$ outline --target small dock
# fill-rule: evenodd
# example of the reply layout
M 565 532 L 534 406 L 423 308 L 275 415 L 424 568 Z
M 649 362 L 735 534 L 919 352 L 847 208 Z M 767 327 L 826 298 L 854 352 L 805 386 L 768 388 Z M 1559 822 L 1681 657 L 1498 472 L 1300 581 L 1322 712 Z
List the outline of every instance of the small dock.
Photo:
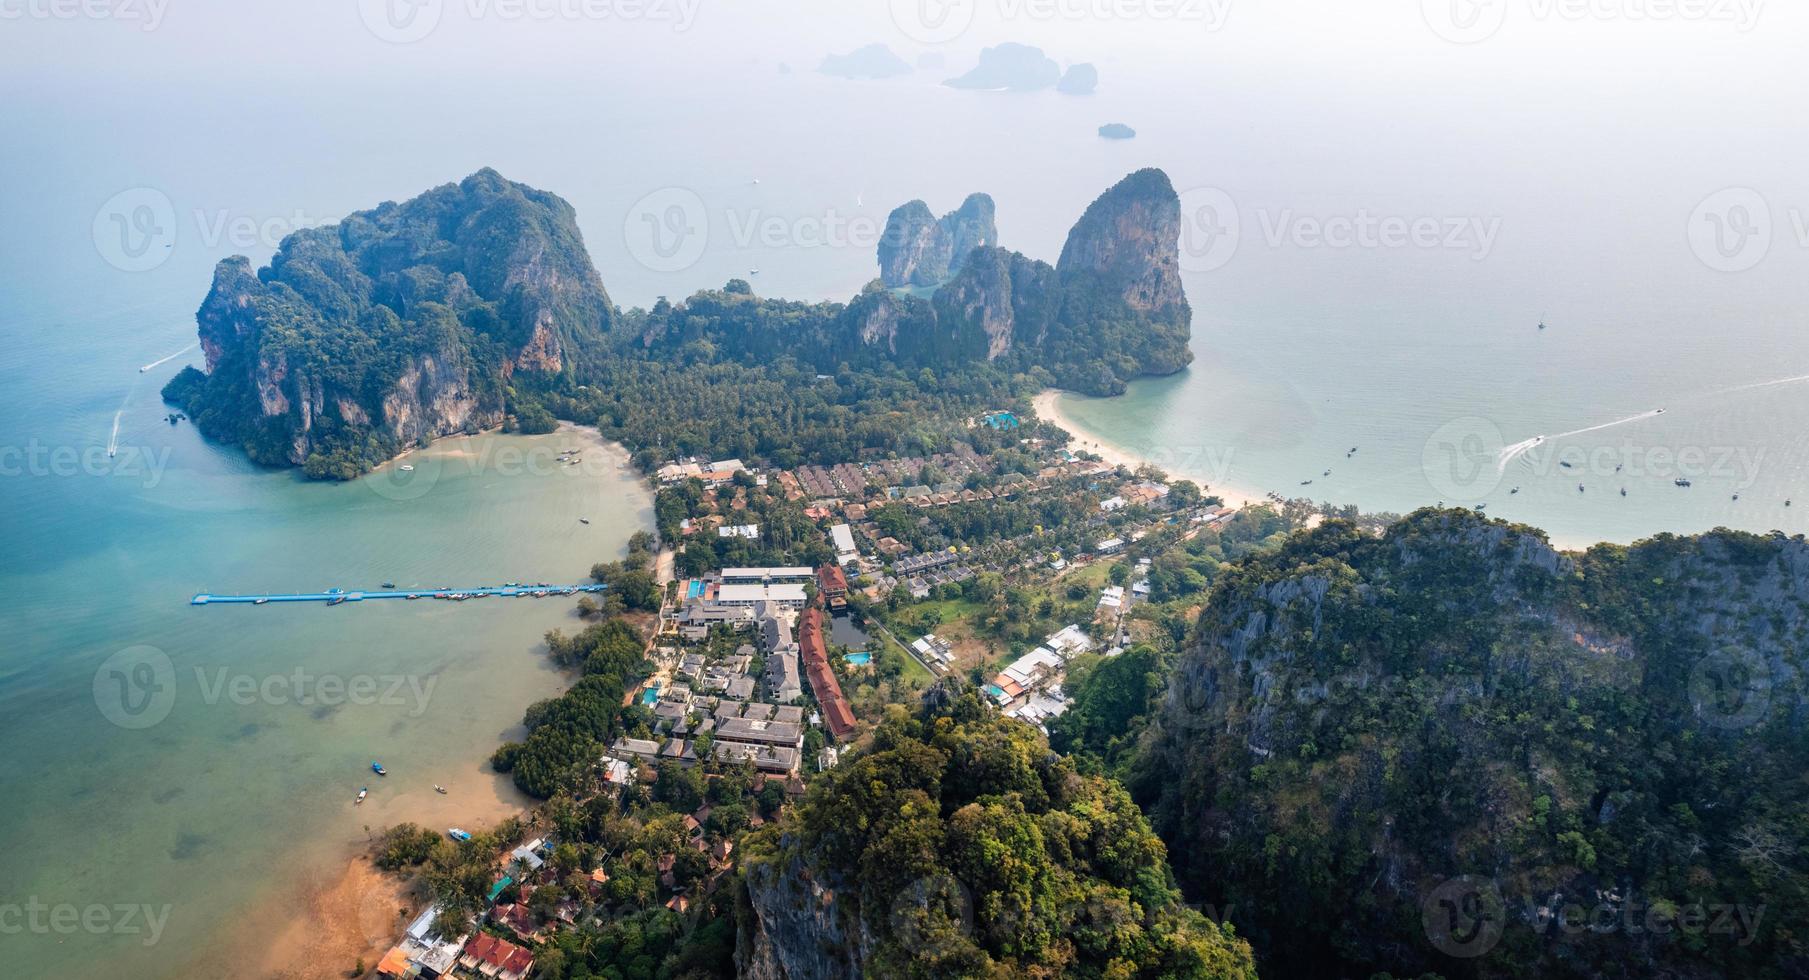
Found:
M 222 595 L 201 592 L 191 598 L 191 605 L 323 602 L 331 604 L 386 599 L 432 599 L 448 601 L 462 601 L 493 597 L 518 597 L 541 598 L 601 592 L 608 587 L 600 584 L 581 585 L 517 585 L 497 587 L 369 590 L 365 591 L 330 590 L 317 593 Z

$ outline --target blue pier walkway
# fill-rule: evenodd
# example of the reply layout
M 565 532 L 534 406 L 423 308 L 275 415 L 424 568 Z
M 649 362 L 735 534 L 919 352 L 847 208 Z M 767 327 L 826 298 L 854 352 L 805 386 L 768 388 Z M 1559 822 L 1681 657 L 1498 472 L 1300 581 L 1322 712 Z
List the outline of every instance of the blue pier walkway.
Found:
M 608 587 L 600 584 L 558 586 L 552 585 L 528 585 L 458 589 L 420 589 L 356 591 L 329 590 L 321 593 L 222 595 L 203 593 L 192 596 L 191 605 L 287 603 L 298 602 L 349 602 L 382 599 L 435 599 L 457 601 L 489 597 L 529 597 L 536 598 L 602 592 Z

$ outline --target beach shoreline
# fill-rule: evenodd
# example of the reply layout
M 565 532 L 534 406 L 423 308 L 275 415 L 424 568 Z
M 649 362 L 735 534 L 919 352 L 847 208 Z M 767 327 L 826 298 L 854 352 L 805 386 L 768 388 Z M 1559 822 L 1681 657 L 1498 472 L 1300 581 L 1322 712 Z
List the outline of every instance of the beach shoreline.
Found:
M 1129 448 L 1106 441 L 1062 411 L 1059 402 L 1061 396 L 1073 393 L 1057 389 L 1045 389 L 1032 399 L 1035 415 L 1068 431 L 1073 438 L 1073 448 L 1095 454 L 1109 463 L 1135 469 L 1144 464 L 1153 465 L 1177 479 L 1189 479 L 1199 483 L 1207 494 L 1218 496 L 1228 508 L 1239 509 L 1247 506 L 1273 504 L 1273 500 L 1261 491 L 1221 481 L 1214 482 L 1206 475 L 1188 472 L 1185 467 L 1171 467 Z M 1557 535 L 1536 525 L 1531 525 L 1542 533 L 1556 550 L 1567 552 L 1582 552 L 1604 541 L 1582 541 Z
M 1189 472 L 1186 467 L 1177 467 L 1158 460 L 1150 454 L 1109 442 L 1079 423 L 1062 411 L 1059 402 L 1061 396 L 1074 393 L 1052 388 L 1043 390 L 1032 399 L 1033 409 L 1038 418 L 1051 422 L 1069 432 L 1073 440 L 1070 448 L 1094 454 L 1109 463 L 1134 470 L 1147 464 L 1162 470 L 1172 478 L 1190 480 L 1200 485 L 1205 494 L 1220 497 L 1224 506 L 1236 509 L 1272 502 L 1262 490 L 1238 485 L 1208 474 Z
M 490 770 L 488 753 L 505 741 L 526 735 L 519 724 L 498 734 L 495 743 L 449 775 L 439 777 L 449 792 L 441 795 L 425 784 L 394 795 L 373 796 L 356 808 L 348 799 L 348 827 L 332 854 L 304 861 L 285 881 L 276 882 L 234 922 L 223 928 L 217 942 L 188 966 L 191 975 L 227 975 L 253 966 L 252 975 L 307 980 L 345 977 L 357 961 L 373 970 L 425 903 L 415 891 L 415 876 L 384 873 L 372 862 L 372 848 L 384 829 L 411 822 L 438 832 L 455 825 L 481 831 L 512 817 L 526 818 L 538 802 L 516 789 L 510 777 Z M 624 445 L 604 438 L 596 428 L 562 421 L 553 435 L 583 440 L 583 462 L 576 471 L 583 477 L 632 471 L 632 453 Z M 480 457 L 461 446 L 448 451 L 445 445 L 472 437 L 458 434 L 433 440 L 445 457 L 491 467 L 523 464 Z M 523 636 L 523 646 L 542 659 L 546 651 L 540 636 Z M 411 450 L 372 469 L 375 475 L 401 464 L 416 450 Z M 656 490 L 650 478 L 637 472 L 634 477 L 651 495 Z M 575 672 L 563 672 L 562 692 L 580 678 Z

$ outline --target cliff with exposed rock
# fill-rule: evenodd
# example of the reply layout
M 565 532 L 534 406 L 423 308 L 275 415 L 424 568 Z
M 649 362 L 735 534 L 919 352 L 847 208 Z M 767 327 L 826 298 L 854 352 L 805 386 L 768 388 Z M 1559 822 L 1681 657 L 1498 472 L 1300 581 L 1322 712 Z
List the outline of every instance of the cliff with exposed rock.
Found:
M 353 214 L 338 224 L 290 234 L 268 266 L 254 273 L 246 258 L 222 260 L 196 319 L 207 370 L 188 369 L 169 383 L 165 397 L 182 406 L 208 435 L 240 444 L 259 463 L 305 466 L 310 475 L 344 478 L 434 437 L 497 426 L 504 420 L 507 382 L 517 373 L 557 375 L 598 347 L 617 315 L 583 246 L 571 206 L 556 196 L 507 180 L 487 169 L 409 200 Z
M 1809 895 L 1808 784 L 1789 776 L 1809 764 L 1803 672 L 1809 665 L 1809 547 L 1803 539 L 1719 532 L 1560 554 L 1536 531 L 1463 512 L 1426 510 L 1373 537 L 1336 521 L 1229 570 L 1212 594 L 1132 779 L 1193 898 L 1233 910 L 1231 917 L 1276 975 L 1394 975 L 1635 977 L 1796 976 L 1809 967 L 1792 913 Z

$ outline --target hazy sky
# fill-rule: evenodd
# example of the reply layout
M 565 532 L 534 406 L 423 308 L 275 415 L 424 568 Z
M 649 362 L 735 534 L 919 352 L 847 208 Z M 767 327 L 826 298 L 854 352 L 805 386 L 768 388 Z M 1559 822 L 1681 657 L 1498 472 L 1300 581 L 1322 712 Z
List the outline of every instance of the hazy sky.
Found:
M 1684 274 L 1703 275 L 1681 246 L 1692 206 L 1722 188 L 1759 188 L 1785 248 L 1737 289 L 1708 276 L 1702 288 L 1751 292 L 1757 279 L 1809 281 L 1809 231 L 1791 227 L 1809 205 L 1809 130 L 1801 125 L 1802 50 L 1809 37 L 1809 4 L 1752 0 L 616 0 L 0 0 L 0 168 L 9 223 L 43 228 L 92 260 L 88 224 L 113 192 L 145 184 L 166 191 L 181 211 L 264 216 L 299 208 L 318 219 L 410 194 L 487 164 L 571 198 L 605 279 L 630 303 L 719 282 L 755 262 L 739 254 L 666 276 L 626 267 L 621 238 L 635 200 L 666 183 L 695 188 L 712 208 L 734 206 L 719 173 L 769 174 L 767 206 L 821 212 L 803 193 L 826 187 L 879 211 L 915 195 L 944 210 L 968 189 L 994 192 L 1007 243 L 1052 260 L 1064 229 L 1107 181 L 1136 165 L 1162 165 L 1180 187 L 1226 186 L 1244 207 L 1508 216 L 1502 256 L 1519 246 L 1539 275 L 1639 243 L 1682 254 Z M 1093 61 L 1104 79 L 1094 102 L 950 92 L 934 82 L 970 67 L 983 46 L 1014 40 L 1040 45 L 1059 62 Z M 940 57 L 903 80 L 827 84 L 812 73 L 824 56 L 877 41 L 912 63 Z M 812 263 L 832 275 L 768 267 L 766 288 L 811 299 L 841 295 L 871 270 L 871 249 Z M 1093 126 L 1115 119 L 1138 126 L 1140 138 L 1115 156 L 1049 143 L 1056 128 L 1091 140 Z M 0 242 L 0 267 L 29 275 L 68 271 L 56 248 L 17 238 Z M 264 244 L 208 250 L 173 288 L 197 292 L 212 261 L 234 249 L 265 258 Z M 806 186 L 781 206 L 784 173 Z M 1040 135 L 1014 146 L 1017 124 Z

